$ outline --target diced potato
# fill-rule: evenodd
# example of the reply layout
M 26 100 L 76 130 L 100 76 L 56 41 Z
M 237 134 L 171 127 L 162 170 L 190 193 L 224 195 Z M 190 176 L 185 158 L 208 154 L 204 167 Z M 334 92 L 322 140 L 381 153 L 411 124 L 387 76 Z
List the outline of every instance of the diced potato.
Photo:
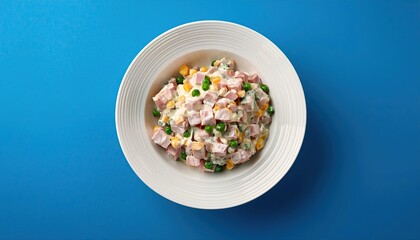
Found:
M 197 73 L 197 70 L 195 69 L 190 69 L 189 71 L 189 75 L 191 75 L 191 76 L 196 73 Z
M 177 137 L 172 137 L 170 140 L 170 144 L 176 149 L 177 149 L 181 146 L 180 142 L 181 144 L 181 140 Z
M 241 91 L 238 91 L 237 95 L 241 98 L 243 98 L 245 95 L 245 91 L 243 90 L 239 90 Z
M 179 69 L 179 73 L 183 76 L 187 76 L 189 73 L 189 69 L 190 69 L 187 65 L 183 64 Z
M 186 82 L 185 81 L 183 86 L 185 91 L 188 92 L 192 89 L 192 87 L 190 83 Z
M 206 66 L 204 66 L 200 68 L 200 71 L 203 72 L 207 72 L 208 70 Z
M 234 168 L 235 164 L 234 163 L 231 159 L 228 159 L 226 163 L 226 170 L 230 170 Z

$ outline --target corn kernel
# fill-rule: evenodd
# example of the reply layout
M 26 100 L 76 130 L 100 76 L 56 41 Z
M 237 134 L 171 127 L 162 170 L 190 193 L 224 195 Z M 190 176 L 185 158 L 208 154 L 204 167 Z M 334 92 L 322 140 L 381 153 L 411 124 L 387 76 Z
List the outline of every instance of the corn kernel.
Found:
M 220 60 L 216 60 L 213 65 L 217 67 L 218 66 L 220 65 L 221 61 Z
M 162 120 L 165 124 L 166 123 L 169 121 L 169 117 L 167 115 L 163 115 Z
M 241 131 L 239 134 L 239 138 L 238 136 L 240 142 L 242 142 L 244 137 L 244 135 Z
M 156 125 L 155 125 L 153 129 L 153 132 L 155 132 L 159 130 L 160 128 L 160 126 Z
M 189 92 L 192 88 L 191 84 L 187 82 L 184 82 L 184 83 L 183 87 L 186 92 Z
M 210 79 L 213 84 L 218 84 L 221 80 L 222 79 L 218 76 L 214 77 L 211 77 Z
M 201 142 L 192 142 L 191 147 L 192 150 L 199 150 L 203 148 L 204 146 L 205 145 Z
M 203 72 L 207 72 L 208 70 L 206 66 L 204 66 L 200 68 L 200 71 Z
M 196 73 L 197 73 L 197 70 L 195 69 L 190 69 L 189 71 L 189 75 L 191 75 L 191 76 Z
M 261 137 L 260 138 L 264 140 L 265 141 L 267 137 L 267 134 L 263 134 L 259 136 Z
M 183 64 L 179 69 L 179 73 L 183 76 L 187 76 L 189 72 L 189 67 L 187 65 Z
M 231 159 L 228 159 L 226 163 L 226 170 L 230 170 L 234 168 L 235 164 L 234 163 Z
M 264 147 L 264 143 L 265 143 L 264 139 L 260 137 L 259 139 L 258 137 L 258 139 L 255 146 L 257 151 L 258 150 L 259 150 L 263 148 Z
M 170 140 L 170 144 L 176 149 L 178 149 L 180 146 L 180 142 L 181 142 L 179 138 L 177 137 L 172 137 Z
M 185 102 L 185 96 L 179 96 L 177 100 L 177 103 L 181 103 L 181 104 Z
M 264 115 L 264 110 L 260 110 L 262 109 L 258 110 L 258 112 L 256 114 L 257 117 L 260 117 Z
M 243 90 L 239 90 L 241 91 L 238 91 L 237 95 L 241 98 L 243 98 L 245 95 L 245 91 Z
M 170 109 L 175 107 L 175 102 L 172 100 L 168 102 L 166 106 L 167 109 Z
M 219 90 L 217 84 L 212 84 L 213 90 Z
M 262 111 L 264 111 L 268 108 L 269 104 L 267 103 L 265 103 L 261 108 Z
M 215 108 L 214 106 L 213 111 L 214 113 L 220 109 L 220 106 L 219 105 L 215 105 Z

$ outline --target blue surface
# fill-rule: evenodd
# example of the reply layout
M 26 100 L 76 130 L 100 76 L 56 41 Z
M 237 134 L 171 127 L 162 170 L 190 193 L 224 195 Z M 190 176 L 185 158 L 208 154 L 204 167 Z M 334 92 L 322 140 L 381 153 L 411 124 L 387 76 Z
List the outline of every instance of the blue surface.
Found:
M 195 3 L 185 1 L 181 3 L 161 2 L 138 3 L 98 1 L 0 1 L 0 102 L 1 106 L 0 131 L 0 239 L 100 239 L 167 238 L 177 236 L 188 239 L 209 238 L 356 239 L 420 239 L 420 1 L 316 1 L 310 2 L 294 1 L 260 4 L 223 1 L 221 5 L 210 2 Z M 306 136 L 299 157 L 285 178 L 270 191 L 255 201 L 236 208 L 217 211 L 196 210 L 177 205 L 157 195 L 140 181 L 128 165 L 119 146 L 114 123 L 114 107 L 119 84 L 130 62 L 145 45 L 159 34 L 182 23 L 204 19 L 218 19 L 236 22 L 252 28 L 269 38 L 282 49 L 294 65 L 301 79 L 307 99 L 308 121 Z

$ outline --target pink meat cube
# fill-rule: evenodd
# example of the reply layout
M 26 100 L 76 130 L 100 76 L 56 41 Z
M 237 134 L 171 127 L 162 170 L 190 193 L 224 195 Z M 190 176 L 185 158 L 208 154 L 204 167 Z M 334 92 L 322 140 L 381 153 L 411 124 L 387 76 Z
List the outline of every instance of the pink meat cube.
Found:
M 228 145 L 221 143 L 215 143 L 217 142 L 213 143 L 212 149 L 212 153 L 218 154 L 218 156 L 225 156 L 226 154 L 226 152 Z
M 188 111 L 198 110 L 202 104 L 201 100 L 197 98 L 189 98 L 184 105 L 185 109 Z
M 253 94 L 247 94 L 243 100 L 242 100 L 240 105 L 242 106 L 244 110 L 250 112 L 250 111 L 254 111 L 255 101 L 255 95 Z
M 166 151 L 167 155 L 171 157 L 172 159 L 176 160 L 178 157 L 180 153 L 180 149 L 182 148 L 175 149 L 172 145 L 169 145 Z
M 249 132 L 249 136 L 253 137 L 258 135 L 260 133 L 259 129 L 259 125 L 257 124 L 251 124 L 248 126 Z
M 209 132 L 208 134 L 205 130 L 201 129 L 195 129 L 194 132 L 193 136 L 195 141 L 203 140 L 207 139 L 209 136 Z
M 215 117 L 217 120 L 226 121 L 230 121 L 231 119 L 231 112 L 230 110 L 226 108 L 222 108 L 217 111 L 216 110 Z
M 213 92 L 207 91 L 205 95 L 204 96 L 204 101 L 203 99 L 204 104 L 208 105 L 212 107 L 214 106 L 215 102 L 218 98 L 218 94 Z
M 227 70 L 226 73 L 228 77 L 234 77 L 235 73 L 235 71 L 233 70 Z
M 227 107 L 230 111 L 235 112 L 238 108 L 238 106 L 233 104 L 229 104 L 231 105 L 227 105 L 229 106 Z
M 244 72 L 236 71 L 234 75 L 235 78 L 241 78 L 243 82 L 247 82 L 248 80 L 248 74 Z
M 267 112 L 265 112 L 263 116 L 260 117 L 260 123 L 263 124 L 267 125 L 268 124 L 271 122 L 271 118 Z
M 215 117 L 214 119 L 212 108 L 209 106 L 205 105 L 203 110 L 200 111 L 201 121 L 201 125 L 214 125 L 216 124 Z
M 186 164 L 190 166 L 193 166 L 198 167 L 200 164 L 200 159 L 195 157 L 191 155 L 188 155 L 186 158 Z
M 214 73 L 218 68 L 214 66 L 213 66 L 211 67 L 210 67 L 206 73 L 207 74 L 209 75 L 210 74 Z
M 193 75 L 191 79 L 191 83 L 194 84 L 201 85 L 203 80 L 204 80 L 205 76 L 205 73 L 201 72 L 197 72 L 197 73 Z
M 165 86 L 165 87 L 161 89 L 159 93 L 152 98 L 156 105 L 160 110 L 164 110 L 166 107 L 167 102 L 172 99 L 175 93 L 172 90 L 174 86 L 172 83 L 170 83 Z
M 235 78 L 235 80 L 232 80 L 228 81 L 227 85 L 228 89 L 232 90 L 233 89 L 237 91 L 241 90 L 242 86 L 242 82 L 243 82 L 242 78 Z
M 249 160 L 250 156 L 250 154 L 249 152 L 242 149 L 238 149 L 237 151 L 233 153 L 229 156 L 235 164 L 243 163 Z
M 156 144 L 157 144 L 164 148 L 167 148 L 169 146 L 170 142 L 169 135 L 165 133 L 162 129 L 159 129 L 153 134 L 152 139 Z
M 190 111 L 188 114 L 188 121 L 191 126 L 195 126 L 201 123 L 201 120 L 200 113 L 196 111 Z
M 225 133 L 224 132 L 224 137 L 229 140 L 236 139 L 238 138 L 237 134 L 239 131 L 237 125 L 228 125 L 228 126 Z
M 222 81 L 220 81 L 217 85 L 218 89 L 222 89 L 223 87 L 227 87 L 227 83 Z
M 205 146 L 205 147 L 208 152 L 212 152 L 212 150 L 214 142 L 210 141 L 206 141 L 204 142 Z
M 248 81 L 251 83 L 255 83 L 260 84 L 261 82 L 260 77 L 255 73 L 250 76 L 249 77 Z
M 217 99 L 216 105 L 220 106 L 221 108 L 225 108 L 229 103 L 234 102 L 230 99 L 226 98 L 222 98 L 218 100 Z
M 256 96 L 259 100 L 258 99 L 257 103 L 260 108 L 266 103 L 270 101 L 270 99 L 268 95 L 269 94 L 266 94 L 261 88 L 257 88 L 253 91 L 255 91 Z
M 233 100 L 233 101 L 237 99 L 238 95 L 237 96 L 237 91 L 235 90 L 231 90 L 227 92 L 224 97 L 228 99 Z
M 182 134 L 187 130 L 188 126 L 188 122 L 184 119 L 183 121 L 177 124 L 176 122 L 172 120 L 171 123 L 171 130 L 176 133 Z
M 199 159 L 203 159 L 204 158 L 206 153 L 204 148 L 199 149 L 201 150 L 193 150 L 193 156 Z

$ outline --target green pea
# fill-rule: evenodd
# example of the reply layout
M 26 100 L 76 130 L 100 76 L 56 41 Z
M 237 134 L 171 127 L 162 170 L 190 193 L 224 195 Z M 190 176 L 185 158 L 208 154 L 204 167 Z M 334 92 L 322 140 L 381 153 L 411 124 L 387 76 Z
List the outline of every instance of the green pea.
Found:
M 213 131 L 213 126 L 208 125 L 206 126 L 205 127 L 205 131 L 209 133 L 212 133 Z
M 211 66 L 214 66 L 214 63 L 217 61 L 215 60 L 211 62 Z
M 246 82 L 242 85 L 244 90 L 247 91 L 251 90 L 251 84 L 248 82 Z
M 263 84 L 260 85 L 260 86 L 262 90 L 266 93 L 270 92 L 269 91 L 269 89 L 267 85 Z
M 216 126 L 216 130 L 223 133 L 225 130 L 225 124 L 221 122 L 219 123 L 217 123 Z
M 157 111 L 156 107 L 153 111 L 153 116 L 157 118 L 160 117 L 161 114 L 160 113 L 158 109 Z
M 271 105 L 269 106 L 268 107 L 266 111 L 267 111 L 267 112 L 270 116 L 274 114 L 275 111 L 273 106 Z
M 209 90 L 210 86 L 211 85 L 203 83 L 202 88 L 205 92 L 206 91 Z
M 191 136 L 191 134 L 188 130 L 184 132 L 183 136 L 186 138 L 187 138 Z
M 204 168 L 211 169 L 213 168 L 213 163 L 212 162 L 208 160 L 209 161 L 206 161 L 204 165 L 206 167 Z
M 223 166 L 217 165 L 216 166 L 214 171 L 217 173 L 220 172 L 224 171 L 223 170 Z
M 229 146 L 233 148 L 236 148 L 238 145 L 238 141 L 236 140 L 230 140 L 229 142 Z
M 187 154 L 184 152 L 183 151 L 180 155 L 180 157 L 182 160 L 186 160 Z
M 203 79 L 203 84 L 208 84 L 208 86 L 211 82 L 210 81 L 210 77 L 206 75 L 204 81 Z
M 182 76 L 180 76 L 176 78 L 177 85 L 178 84 L 183 84 L 184 77 Z
M 165 128 L 165 132 L 169 135 L 173 134 L 172 133 L 171 127 L 170 126 L 166 126 Z
M 200 91 L 198 89 L 194 89 L 192 92 L 192 95 L 193 97 L 200 96 Z

